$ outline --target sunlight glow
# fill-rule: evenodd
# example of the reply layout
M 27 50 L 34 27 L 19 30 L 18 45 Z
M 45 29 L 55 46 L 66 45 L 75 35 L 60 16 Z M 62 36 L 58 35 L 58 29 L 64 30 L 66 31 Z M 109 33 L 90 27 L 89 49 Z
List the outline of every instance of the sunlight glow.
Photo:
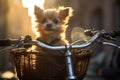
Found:
M 1 76 L 1 77 L 6 79 L 10 79 L 14 77 L 14 73 L 10 71 L 8 71 L 4 72 Z
M 34 27 L 36 25 L 35 20 L 34 11 L 34 7 L 35 5 L 41 8 L 44 8 L 44 4 L 45 0 L 22 0 L 22 4 L 24 8 L 28 8 L 28 14 L 31 18 L 31 22 L 34 33 L 36 31 Z
M 44 4 L 45 0 L 22 0 L 23 7 L 28 8 L 28 14 L 31 16 L 33 13 L 34 9 L 34 5 L 36 5 L 41 8 L 45 7 L 44 6 Z
M 81 44 L 89 40 L 90 38 L 90 37 L 85 35 L 84 33 L 84 29 L 80 27 L 75 27 L 72 31 L 72 37 L 71 35 L 72 42 L 79 40 L 80 40 L 78 44 Z

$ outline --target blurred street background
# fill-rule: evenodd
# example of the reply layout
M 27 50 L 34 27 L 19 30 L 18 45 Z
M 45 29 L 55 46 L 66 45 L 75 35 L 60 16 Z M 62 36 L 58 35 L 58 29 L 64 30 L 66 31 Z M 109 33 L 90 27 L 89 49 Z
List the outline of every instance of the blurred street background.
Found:
M 0 39 L 15 38 L 20 38 L 20 36 L 24 36 L 28 34 L 32 36 L 33 39 L 35 39 L 35 35 L 32 28 L 31 16 L 29 8 L 30 8 L 30 5 L 36 1 L 37 4 L 35 5 L 40 5 L 40 7 L 44 7 L 44 9 L 51 8 L 58 8 L 59 6 L 72 7 L 74 11 L 73 13 L 73 17 L 70 20 L 68 25 L 70 26 L 67 29 L 66 36 L 69 41 L 72 42 L 76 40 L 82 38 L 86 38 L 80 36 L 82 31 L 81 28 L 88 29 L 93 28 L 97 30 L 104 30 L 108 32 L 116 30 L 120 30 L 120 0 L 0 0 Z M 85 76 L 84 80 L 105 80 L 105 78 L 100 76 L 99 75 L 99 69 L 103 68 L 104 67 L 109 67 L 114 51 L 117 51 L 113 47 L 105 46 L 99 44 L 95 44 L 92 46 L 93 52 L 93 54 L 90 61 L 86 77 Z M 0 77 L 5 78 L 2 76 L 3 74 L 3 73 L 7 72 L 13 76 L 10 72 L 14 72 L 14 66 L 12 56 L 11 54 L 4 52 L 0 52 L 0 73 Z M 120 40 L 118 37 L 116 42 L 116 44 L 120 45 Z M 3 49 L 3 47 L 0 47 L 0 49 Z M 6 78 L 7 76 L 4 77 Z

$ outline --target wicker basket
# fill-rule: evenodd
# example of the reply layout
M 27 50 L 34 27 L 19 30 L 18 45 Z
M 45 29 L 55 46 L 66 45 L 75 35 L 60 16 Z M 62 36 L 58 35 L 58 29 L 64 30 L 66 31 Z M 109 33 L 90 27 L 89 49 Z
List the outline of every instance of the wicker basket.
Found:
M 65 61 L 65 56 L 57 53 L 58 54 L 54 53 L 49 54 L 49 53 L 34 52 L 30 51 L 32 52 L 27 52 L 24 50 L 20 49 L 18 51 L 18 49 L 11 52 L 13 54 L 16 67 L 17 73 L 18 76 L 20 80 L 64 80 L 66 79 L 68 75 L 67 76 L 67 71 L 65 62 L 66 60 Z M 72 52 L 72 57 L 74 72 L 77 77 L 78 80 L 82 80 L 85 76 L 87 71 L 88 63 L 89 65 L 89 60 L 91 56 L 92 52 L 91 50 L 83 49 L 74 49 L 72 50 L 73 54 Z

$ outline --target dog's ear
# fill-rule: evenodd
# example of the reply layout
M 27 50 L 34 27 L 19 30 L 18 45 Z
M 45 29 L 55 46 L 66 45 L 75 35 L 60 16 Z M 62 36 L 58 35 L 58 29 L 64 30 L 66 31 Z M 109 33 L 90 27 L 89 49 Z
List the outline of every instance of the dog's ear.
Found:
M 59 14 L 61 19 L 66 20 L 67 19 L 68 20 L 72 15 L 73 9 L 70 7 L 65 7 L 67 8 L 61 7 L 59 7 Z
M 44 11 L 42 9 L 35 5 L 34 8 L 34 13 L 37 19 L 40 19 L 43 14 Z

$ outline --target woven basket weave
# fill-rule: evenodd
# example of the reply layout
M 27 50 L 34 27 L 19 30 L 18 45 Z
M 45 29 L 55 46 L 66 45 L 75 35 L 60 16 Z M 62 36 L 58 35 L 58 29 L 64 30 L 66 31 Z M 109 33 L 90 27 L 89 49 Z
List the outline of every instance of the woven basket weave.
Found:
M 50 53 L 51 54 L 47 53 L 35 52 L 30 51 L 32 52 L 26 52 L 25 50 L 19 49 L 20 50 L 16 49 L 18 50 L 12 50 L 11 53 L 12 53 L 14 57 L 15 67 L 16 65 L 17 74 L 20 80 L 64 80 L 66 79 L 68 75 L 67 76 L 67 71 L 65 62 L 66 60 L 64 55 L 63 54 Z M 74 72 L 77 77 L 78 80 L 82 80 L 85 76 L 87 71 L 88 63 L 89 65 L 89 60 L 91 56 L 92 52 L 91 50 L 83 49 L 72 49 L 72 60 L 73 68 Z

